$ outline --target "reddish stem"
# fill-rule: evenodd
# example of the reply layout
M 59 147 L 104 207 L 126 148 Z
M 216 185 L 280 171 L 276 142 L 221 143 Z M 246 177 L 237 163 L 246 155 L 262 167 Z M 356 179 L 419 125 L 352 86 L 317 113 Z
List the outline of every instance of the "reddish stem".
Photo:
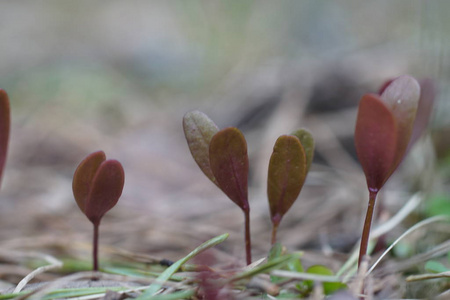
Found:
M 245 208 L 244 210 L 245 220 L 245 239 L 246 255 L 246 259 L 247 265 L 250 265 L 252 261 L 251 254 L 251 247 L 250 228 L 250 210 L 249 208 Z
M 368 207 L 365 220 L 362 234 L 361 239 L 360 251 L 359 255 L 358 266 L 360 266 L 362 260 L 365 255 L 367 255 L 367 251 L 371 226 L 375 203 L 378 192 L 378 190 L 370 189 L 369 187 L 369 200 Z
M 93 242 L 93 271 L 98 271 L 98 249 L 99 231 L 99 223 L 94 223 Z
M 272 247 L 276 242 L 276 238 L 278 227 L 279 224 L 277 223 L 273 223 L 272 232 L 272 236 L 271 241 Z

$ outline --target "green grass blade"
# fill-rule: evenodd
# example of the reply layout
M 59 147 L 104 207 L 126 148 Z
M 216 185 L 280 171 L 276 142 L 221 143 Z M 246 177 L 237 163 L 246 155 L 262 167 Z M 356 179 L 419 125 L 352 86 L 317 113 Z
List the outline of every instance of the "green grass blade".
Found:
M 250 278 L 256 275 L 269 272 L 275 269 L 279 269 L 286 265 L 291 261 L 295 259 L 299 259 L 303 253 L 299 252 L 298 253 L 294 253 L 275 258 L 261 265 L 246 271 L 240 273 L 232 277 L 230 281 L 236 281 L 247 278 Z
M 115 291 L 128 290 L 131 288 L 127 287 L 93 287 L 89 288 L 76 288 L 59 290 L 55 290 L 50 292 L 41 299 L 48 300 L 66 298 L 80 297 L 89 295 L 102 294 L 106 293 L 108 290 Z
M 193 290 L 186 290 L 184 291 L 174 292 L 174 293 L 163 295 L 157 295 L 150 298 L 152 300 L 173 300 L 186 299 L 190 299 L 195 293 L 195 291 Z
M 202 244 L 191 252 L 186 256 L 173 264 L 168 268 L 158 277 L 154 283 L 150 285 L 148 289 L 144 291 L 144 292 L 140 297 L 136 298 L 142 300 L 147 299 L 155 293 L 161 288 L 163 283 L 170 279 L 173 274 L 178 271 L 179 268 L 188 261 L 202 252 L 216 245 L 221 243 L 228 238 L 229 234 L 228 233 L 216 237 Z
M 13 293 L 0 295 L 0 300 L 4 300 L 13 299 L 19 296 L 20 296 L 30 293 L 29 291 L 24 291 L 17 293 Z
M 109 267 L 105 268 L 101 268 L 104 272 L 114 274 L 127 276 L 132 277 L 142 278 L 157 277 L 161 275 L 161 273 L 157 272 L 146 271 L 137 269 L 120 267 Z M 182 277 L 174 275 L 174 276 L 170 277 L 170 280 L 177 281 L 182 281 L 183 279 Z

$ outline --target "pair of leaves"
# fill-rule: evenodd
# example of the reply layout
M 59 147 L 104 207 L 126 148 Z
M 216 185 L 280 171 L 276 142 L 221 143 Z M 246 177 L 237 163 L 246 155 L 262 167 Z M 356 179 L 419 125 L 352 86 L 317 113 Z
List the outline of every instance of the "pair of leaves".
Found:
M 207 116 L 203 113 L 198 111 L 187 112 L 183 119 L 183 128 L 189 148 L 194 159 L 205 175 L 215 184 L 236 204 L 244 211 L 249 211 L 248 200 L 248 172 L 249 168 L 246 139 L 238 128 L 231 127 L 220 130 L 214 122 Z
M 214 183 L 234 202 L 245 211 L 249 210 L 247 197 L 248 181 L 248 158 L 245 138 L 237 128 L 230 127 L 219 131 L 218 127 L 204 114 L 198 111 L 194 111 L 186 114 L 183 119 L 183 126 L 186 138 L 192 155 L 203 173 Z M 289 135 L 283 135 L 276 141 L 269 165 L 268 186 L 268 196 L 272 222 L 276 228 L 282 218 L 297 198 L 301 190 L 313 158 L 314 142 L 311 133 L 304 129 L 300 129 Z
M 1 180 L 6 160 L 8 146 L 10 129 L 10 109 L 9 98 L 7 94 L 4 90 L 0 89 L 0 180 Z
M 355 144 L 358 157 L 364 171 L 369 189 L 376 192 L 380 189 L 395 170 L 403 158 L 409 144 L 420 97 L 420 85 L 415 79 L 407 75 L 403 75 L 387 83 L 382 89 L 381 95 L 371 94 L 364 95 L 360 101 L 355 131 Z
M 75 200 L 80 209 L 93 224 L 98 226 L 105 213 L 115 206 L 121 196 L 124 184 L 124 171 L 122 165 L 116 160 L 107 160 L 104 151 L 97 151 L 87 156 L 78 166 L 74 174 L 72 187 Z
M 297 198 L 302 188 L 311 164 L 313 158 L 314 146 L 314 141 L 310 132 L 304 129 L 300 129 L 289 135 L 284 135 L 279 137 L 276 142 L 270 159 L 268 173 L 268 184 L 267 189 L 271 218 L 274 226 L 278 226 L 283 216 L 291 207 Z

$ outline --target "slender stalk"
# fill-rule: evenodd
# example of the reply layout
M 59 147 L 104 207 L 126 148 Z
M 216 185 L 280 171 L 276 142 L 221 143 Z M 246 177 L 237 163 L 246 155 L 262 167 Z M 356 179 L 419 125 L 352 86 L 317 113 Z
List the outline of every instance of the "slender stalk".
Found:
M 272 232 L 272 236 L 271 241 L 272 247 L 276 242 L 276 238 L 278 227 L 279 224 L 277 223 L 273 223 Z
M 98 249 L 99 231 L 99 223 L 94 223 L 93 242 L 93 271 L 98 271 Z
M 371 226 L 375 203 L 378 192 L 378 190 L 375 190 L 369 189 L 369 200 L 368 207 L 365 220 L 362 234 L 361 239 L 360 251 L 359 255 L 358 266 L 360 266 L 362 259 L 366 254 L 367 256 L 367 251 Z
M 244 209 L 245 221 L 245 239 L 246 255 L 246 259 L 247 265 L 250 265 L 252 261 L 251 254 L 251 247 L 250 228 L 250 210 L 251 209 L 248 208 Z

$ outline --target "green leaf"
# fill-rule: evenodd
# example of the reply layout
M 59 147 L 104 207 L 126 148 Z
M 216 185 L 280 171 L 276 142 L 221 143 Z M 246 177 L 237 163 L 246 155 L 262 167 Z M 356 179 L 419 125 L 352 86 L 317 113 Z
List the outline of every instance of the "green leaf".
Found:
M 281 257 L 286 254 L 284 253 L 285 251 L 284 247 L 279 243 L 275 243 L 272 247 L 267 258 L 268 262 L 270 262 Z M 295 259 L 289 260 L 285 267 L 281 268 L 283 269 L 296 272 L 302 272 L 304 271 L 301 263 L 300 257 L 299 259 Z M 287 280 L 286 278 L 274 276 L 272 274 L 270 277 L 272 282 L 275 283 L 279 283 Z
M 212 138 L 219 130 L 215 123 L 206 115 L 199 111 L 193 111 L 185 114 L 183 118 L 183 126 L 184 132 L 191 154 L 198 165 L 203 172 L 213 183 L 218 184 L 210 167 L 209 150 L 210 142 Z
M 211 140 L 209 150 L 210 163 L 211 169 L 217 181 L 218 185 L 225 194 L 244 211 L 249 211 L 248 200 L 248 174 L 249 166 L 246 141 L 242 133 L 238 128 L 230 127 L 222 130 L 216 133 Z
M 10 107 L 9 98 L 7 94 L 4 90 L 0 89 L 0 181 L 1 181 L 4 168 L 6 161 L 8 147 L 10 130 Z
M 300 259 L 296 260 L 293 260 L 288 263 L 287 268 L 289 271 L 298 272 L 304 272 L 304 269 Z
M 282 256 L 283 254 L 283 247 L 281 243 L 275 243 L 272 247 L 269 252 L 268 258 L 268 261 L 270 261 L 277 258 Z
M 304 129 L 299 129 L 290 134 L 296 136 L 300 141 L 305 153 L 306 157 L 307 171 L 309 170 L 313 159 L 314 153 L 315 144 L 314 139 L 312 135 L 308 130 Z
M 425 202 L 425 211 L 427 215 L 431 217 L 434 216 L 441 215 L 445 215 L 450 216 L 450 201 L 449 197 L 442 195 L 436 195 L 426 201 Z
M 334 275 L 333 271 L 326 267 L 322 265 L 316 265 L 312 266 L 307 269 L 307 273 L 313 274 L 324 275 L 328 275 L 332 276 Z M 346 285 L 340 282 L 323 282 L 323 286 L 325 294 L 328 295 L 340 289 L 346 288 Z M 311 290 L 313 287 L 313 281 L 309 280 L 305 281 L 305 282 L 309 287 Z
M 169 267 L 156 279 L 154 283 L 147 288 L 142 295 L 136 298 L 142 300 L 147 299 L 159 290 L 165 282 L 171 278 L 173 274 L 177 272 L 180 267 L 188 261 L 202 252 L 214 246 L 223 242 L 228 238 L 229 234 L 223 234 L 207 241 L 195 249 L 186 256 L 174 263 Z
M 371 94 L 367 94 L 362 97 L 359 105 L 354 138 L 357 155 L 364 171 L 369 189 L 378 190 L 382 187 L 391 174 L 394 161 L 397 144 L 397 123 L 392 113 L 377 95 Z
M 296 200 L 300 192 L 305 180 L 307 172 L 307 165 L 305 152 L 298 138 L 294 136 L 284 135 L 277 138 L 269 164 L 268 177 L 268 189 L 267 189 L 271 218 L 274 226 L 278 226 L 282 218 Z
M 444 265 L 441 262 L 433 260 L 430 260 L 425 263 L 425 269 L 427 272 L 434 273 L 441 273 L 449 271 L 449 269 Z

